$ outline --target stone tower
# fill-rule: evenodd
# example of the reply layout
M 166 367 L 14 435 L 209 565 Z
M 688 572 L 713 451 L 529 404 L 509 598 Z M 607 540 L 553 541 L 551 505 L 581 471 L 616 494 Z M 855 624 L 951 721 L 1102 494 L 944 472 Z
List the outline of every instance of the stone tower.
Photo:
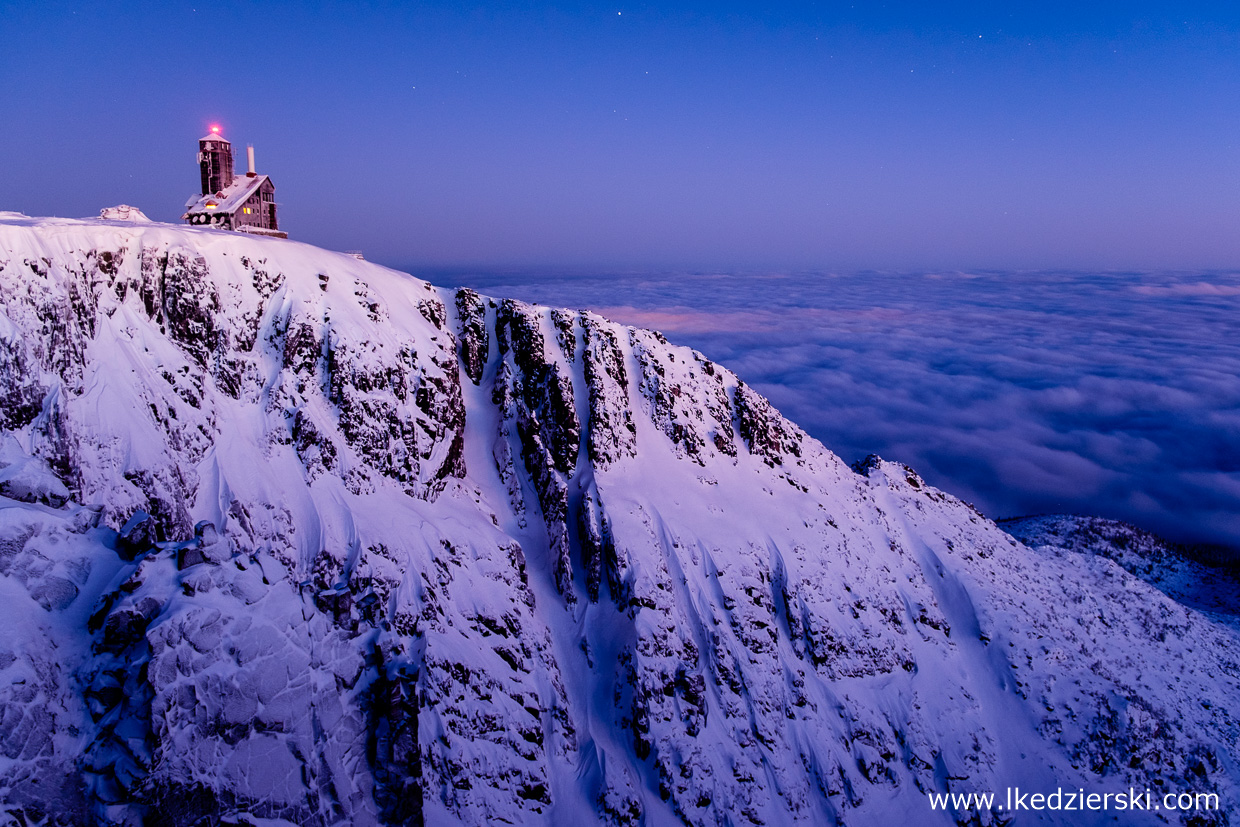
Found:
M 213 127 L 208 135 L 200 139 L 199 161 L 201 174 L 202 195 L 209 195 L 221 192 L 234 182 L 234 164 L 231 143 L 219 134 L 219 127 Z

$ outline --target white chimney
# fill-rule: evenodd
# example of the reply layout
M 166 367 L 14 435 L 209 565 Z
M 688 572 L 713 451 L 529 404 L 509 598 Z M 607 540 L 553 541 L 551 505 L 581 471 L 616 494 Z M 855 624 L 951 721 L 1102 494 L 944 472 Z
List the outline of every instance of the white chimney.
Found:
M 253 177 L 256 175 L 255 164 L 254 148 L 252 144 L 248 144 L 247 147 L 248 169 L 247 177 Z

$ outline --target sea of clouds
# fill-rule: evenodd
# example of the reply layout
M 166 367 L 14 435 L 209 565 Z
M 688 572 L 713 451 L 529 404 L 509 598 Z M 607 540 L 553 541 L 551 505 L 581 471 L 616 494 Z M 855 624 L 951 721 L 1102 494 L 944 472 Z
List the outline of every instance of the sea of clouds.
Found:
M 850 462 L 872 453 L 911 465 L 933 484 L 970 501 L 993 518 L 1051 512 L 1094 514 L 1122 519 L 1180 541 L 1240 545 L 1240 274 L 1060 273 L 1037 272 L 800 274 L 719 274 L 443 273 L 420 273 L 441 285 L 468 285 L 486 294 L 561 306 L 589 308 L 620 322 L 654 328 L 728 366 L 822 442 Z

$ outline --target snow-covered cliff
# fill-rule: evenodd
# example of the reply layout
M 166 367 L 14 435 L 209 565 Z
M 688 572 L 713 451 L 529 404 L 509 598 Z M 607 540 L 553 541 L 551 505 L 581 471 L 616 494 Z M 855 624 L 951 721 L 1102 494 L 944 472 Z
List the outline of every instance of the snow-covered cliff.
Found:
M 1125 812 L 1126 823 L 1222 822 L 1239 800 L 1240 641 L 1225 612 L 1202 613 L 1101 555 L 1047 545 L 1031 551 L 964 503 L 928 486 L 910 469 L 874 458 L 852 470 L 731 373 L 697 352 L 593 315 L 438 289 L 398 272 L 293 242 L 163 225 L 0 217 L 0 555 L 0 813 L 14 823 L 492 824 L 774 824 L 1007 823 L 1008 813 L 931 811 L 926 792 L 1078 789 L 1206 791 L 1222 795 L 1220 812 Z M 1115 813 L 1040 814 L 1053 823 L 1109 822 Z

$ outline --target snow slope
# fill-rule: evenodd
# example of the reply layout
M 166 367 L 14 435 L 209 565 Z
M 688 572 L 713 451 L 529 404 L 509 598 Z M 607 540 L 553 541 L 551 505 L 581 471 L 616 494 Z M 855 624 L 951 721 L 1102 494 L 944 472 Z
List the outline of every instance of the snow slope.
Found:
M 928 486 L 910 469 L 874 458 L 852 470 L 724 368 L 653 333 L 591 315 L 435 288 L 405 274 L 294 242 L 167 225 L 0 216 L 0 582 L 7 618 L 0 638 L 0 810 L 12 823 L 577 824 L 1006 824 L 1011 814 L 931 811 L 925 793 L 1071 789 L 1217 791 L 1220 812 L 1124 812 L 1125 824 L 1224 823 L 1237 801 L 1240 640 L 1228 619 L 1189 606 L 1088 549 L 1024 546 L 965 504 Z M 1017 823 L 1112 823 L 1115 813 L 1020 813 Z

